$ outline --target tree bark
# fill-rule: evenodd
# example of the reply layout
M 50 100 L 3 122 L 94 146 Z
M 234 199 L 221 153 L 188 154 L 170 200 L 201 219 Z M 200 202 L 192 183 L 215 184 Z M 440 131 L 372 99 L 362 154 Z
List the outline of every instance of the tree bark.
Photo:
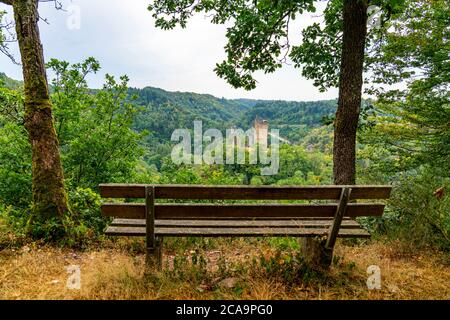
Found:
M 41 218 L 62 217 L 69 209 L 64 184 L 63 172 L 60 158 L 59 145 L 52 117 L 52 106 L 50 101 L 42 45 L 40 39 L 38 24 L 38 0 L 14 0 L 13 6 L 17 37 L 20 49 L 24 80 L 25 110 L 25 123 L 32 149 L 32 185 L 33 203 L 32 218 Z
M 328 270 L 332 263 L 333 255 L 333 248 L 326 248 L 326 238 L 322 238 L 318 237 L 312 238 L 307 237 L 301 238 L 300 245 L 300 249 L 305 262 L 310 268 L 316 271 L 322 272 Z
M 344 0 L 343 17 L 343 39 L 339 85 L 339 93 L 338 106 L 335 119 L 333 158 L 333 172 L 335 184 L 355 184 L 356 133 L 358 124 L 361 102 L 361 95 L 363 80 L 363 69 L 365 42 L 367 31 L 367 0 Z
M 343 40 L 340 72 L 338 108 L 336 114 L 334 126 L 333 166 L 334 184 L 355 184 L 356 135 L 360 110 L 363 79 L 363 70 L 365 43 L 367 31 L 367 0 L 344 0 L 343 17 Z M 325 270 L 331 266 L 334 248 L 326 248 L 326 240 L 322 239 L 303 239 L 301 246 L 304 259 L 312 268 L 319 270 Z

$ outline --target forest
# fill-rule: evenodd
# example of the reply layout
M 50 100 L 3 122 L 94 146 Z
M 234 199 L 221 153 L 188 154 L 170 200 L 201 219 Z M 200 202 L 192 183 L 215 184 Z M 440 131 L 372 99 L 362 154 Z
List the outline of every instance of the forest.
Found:
M 38 39 L 26 39 L 26 21 L 37 26 L 34 17 L 24 19 L 15 27 L 22 57 L 23 79 L 13 79 L 0 68 L 0 299 L 450 299 L 450 43 L 450 7 L 447 0 L 359 1 L 329 0 L 323 15 L 324 23 L 311 25 L 302 30 L 303 43 L 288 49 L 289 58 L 321 91 L 334 86 L 339 89 L 339 99 L 311 101 L 232 99 L 188 92 L 174 92 L 154 87 L 135 88 L 129 85 L 131 74 L 118 77 L 106 74 L 101 88 L 91 88 L 86 78 L 101 71 L 102 60 L 88 56 L 75 63 L 56 57 L 44 62 L 39 52 Z M 331 269 L 324 273 L 309 269 L 299 254 L 299 242 L 292 237 L 220 238 L 165 238 L 163 263 L 166 267 L 149 275 L 144 272 L 145 242 L 139 238 L 110 238 L 103 233 L 112 219 L 101 216 L 99 185 L 103 183 L 284 186 L 293 185 L 391 185 L 393 189 L 382 217 L 356 218 L 372 236 L 367 240 L 343 239 L 338 241 Z M 154 16 L 157 28 L 167 30 L 186 23 L 196 12 L 210 12 L 214 25 L 237 20 L 227 31 L 226 59 L 214 71 L 234 88 L 253 89 L 257 84 L 252 74 L 259 70 L 270 73 L 282 66 L 288 20 L 297 13 L 312 10 L 315 1 L 288 1 L 284 2 L 254 1 L 185 1 L 176 2 L 160 0 L 150 3 L 148 17 Z M 279 172 L 274 175 L 261 175 L 258 165 L 244 164 L 176 165 L 171 158 L 171 133 L 178 128 L 192 128 L 194 121 L 202 121 L 205 128 L 225 129 L 236 127 L 250 129 L 257 117 L 268 121 L 270 129 L 278 129 L 283 140 L 279 152 Z M 15 17 L 36 14 L 38 0 L 0 0 L 14 8 Z M 65 289 L 66 265 L 82 265 L 82 290 Z M 366 268 L 370 265 L 380 265 L 384 285 L 378 290 L 368 290 Z M 383 14 L 380 28 L 366 29 L 368 2 L 380 7 Z M 358 50 L 356 34 L 358 4 L 364 7 L 364 41 Z M 8 53 L 6 25 L 0 23 L 0 51 Z M 0 20 L 7 15 L 0 6 Z M 350 24 L 345 22 L 346 15 L 353 16 Z M 345 47 L 349 36 L 353 47 Z

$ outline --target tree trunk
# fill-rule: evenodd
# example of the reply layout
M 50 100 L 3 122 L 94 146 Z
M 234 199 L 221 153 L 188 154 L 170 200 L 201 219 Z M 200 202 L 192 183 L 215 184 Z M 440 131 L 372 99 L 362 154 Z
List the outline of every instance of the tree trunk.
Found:
M 32 177 L 33 211 L 32 219 L 40 218 L 39 220 L 62 216 L 69 211 L 67 197 L 65 192 L 63 174 L 59 151 L 59 145 L 52 117 L 52 107 L 50 101 L 42 47 L 38 27 L 38 0 L 14 0 L 13 5 L 17 36 L 20 49 L 23 72 L 25 96 L 25 123 L 32 149 Z
M 344 0 L 343 17 L 343 40 L 340 73 L 338 108 L 336 114 L 335 120 L 333 156 L 333 171 L 335 184 L 355 184 L 356 133 L 358 124 L 361 102 L 362 80 L 365 44 L 367 29 L 367 0 Z M 325 248 L 326 239 L 303 239 L 301 247 L 306 262 L 313 268 L 319 270 L 325 270 L 331 265 L 334 248 Z
M 322 272 L 327 270 L 331 266 L 332 262 L 333 254 L 333 248 L 326 248 L 326 238 L 314 237 L 316 238 L 303 237 L 305 238 L 301 238 L 300 245 L 300 249 L 305 262 L 310 268 L 316 271 Z
M 355 184 L 355 163 L 356 135 L 361 103 L 361 95 L 363 80 L 363 69 L 365 42 L 367 30 L 367 0 L 344 0 L 343 17 L 343 40 L 340 73 L 338 106 L 335 119 L 334 141 L 333 154 L 333 171 L 335 184 Z

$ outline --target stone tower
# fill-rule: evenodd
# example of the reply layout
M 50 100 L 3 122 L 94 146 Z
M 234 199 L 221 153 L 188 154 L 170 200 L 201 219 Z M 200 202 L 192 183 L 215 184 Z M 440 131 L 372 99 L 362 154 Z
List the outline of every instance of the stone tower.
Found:
M 254 139 L 255 143 L 259 143 L 260 144 L 264 143 L 267 144 L 268 142 L 268 130 L 269 124 L 267 120 L 260 119 L 257 115 L 254 121 Z

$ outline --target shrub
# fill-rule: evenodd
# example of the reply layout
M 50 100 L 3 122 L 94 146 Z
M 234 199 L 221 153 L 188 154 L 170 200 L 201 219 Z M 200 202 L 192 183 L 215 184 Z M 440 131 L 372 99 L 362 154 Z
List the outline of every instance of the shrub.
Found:
M 31 222 L 29 213 L 30 208 L 22 209 L 4 205 L 0 203 L 0 218 L 3 224 L 2 228 L 10 232 L 19 237 L 24 237 L 28 236 L 34 239 L 42 239 L 45 241 L 58 243 L 62 245 L 73 246 L 82 246 L 90 241 L 95 240 L 103 231 L 109 219 L 101 217 L 100 208 L 100 196 L 91 189 L 81 188 L 77 188 L 68 192 L 71 208 L 71 212 L 62 218 L 56 217 L 39 217 Z
M 449 178 L 441 177 L 426 169 L 417 170 L 402 174 L 398 179 L 384 214 L 382 218 L 372 219 L 365 220 L 365 223 L 372 231 L 378 234 L 386 235 L 391 239 L 398 239 L 403 240 L 414 246 L 421 247 L 432 246 L 444 250 L 450 250 L 450 215 Z
M 4 204 L 22 208 L 26 208 L 31 201 L 31 169 L 32 165 L 31 160 L 31 148 L 24 127 L 14 123 L 9 123 L 3 124 L 0 118 L 0 199 Z
M 88 229 L 92 230 L 96 234 L 102 233 L 108 221 L 107 219 L 101 216 L 100 207 L 101 203 L 101 199 L 99 195 L 91 189 L 78 187 L 74 190 L 69 192 L 69 199 L 72 212 L 73 220 L 78 222 L 83 225 Z
M 293 285 L 299 282 L 308 283 L 311 281 L 319 281 L 323 278 L 321 274 L 308 267 L 303 258 L 299 250 L 292 250 L 284 251 L 277 249 L 274 254 L 267 257 L 261 254 L 258 260 L 254 259 L 252 270 L 261 270 L 266 277 L 279 279 L 283 280 L 286 284 Z
M 12 206 L 4 204 L 0 202 L 0 220 L 5 234 L 11 232 L 17 236 L 21 237 L 25 236 L 25 230 L 28 218 L 28 214 L 26 209 L 17 209 Z
M 97 239 L 103 232 L 109 219 L 102 217 L 100 209 L 101 201 L 100 195 L 88 188 L 83 188 L 79 187 L 74 190 L 70 190 L 68 194 L 71 208 L 71 214 L 66 216 L 63 220 L 64 236 L 59 241 L 62 245 L 82 247 Z

